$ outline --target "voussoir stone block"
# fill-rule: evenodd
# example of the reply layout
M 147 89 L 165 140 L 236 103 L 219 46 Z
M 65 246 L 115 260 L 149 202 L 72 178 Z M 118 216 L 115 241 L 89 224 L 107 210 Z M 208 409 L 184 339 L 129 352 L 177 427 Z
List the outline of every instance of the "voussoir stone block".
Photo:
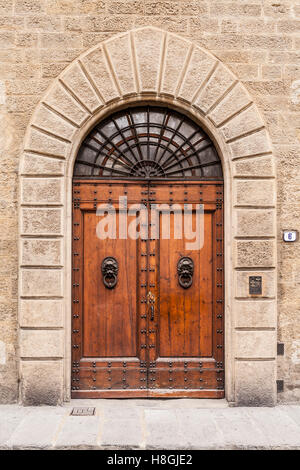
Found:
M 274 240 L 240 240 L 235 242 L 236 263 L 236 267 L 275 267 L 275 256 L 276 244 Z
M 58 208 L 22 208 L 21 225 L 21 233 L 25 235 L 58 235 L 62 233 L 62 209 Z
M 95 85 L 95 86 L 103 98 L 104 102 L 108 103 L 109 102 L 119 97 L 119 94 L 114 83 L 105 58 L 104 52 L 102 47 L 97 47 L 99 48 L 94 49 L 82 58 L 81 61 L 89 76 Z
M 20 356 L 23 358 L 36 358 L 49 357 L 53 358 L 58 357 L 60 358 L 63 357 L 63 334 L 64 334 L 63 330 L 31 330 L 27 329 L 25 330 L 21 330 L 20 335 Z
M 234 302 L 235 320 L 235 328 L 276 328 L 276 300 L 253 300 L 241 301 L 237 300 Z
M 262 236 L 276 236 L 275 218 L 276 214 L 274 209 L 239 209 L 234 212 L 234 235 L 239 237 L 246 236 L 253 236 L 257 237 Z
M 236 376 L 235 393 L 236 405 L 241 406 L 274 406 L 276 402 L 276 363 L 273 359 L 272 361 L 237 361 L 235 365 Z
M 62 186 L 63 182 L 62 178 L 23 178 L 21 185 L 21 200 L 22 204 L 40 204 L 38 205 L 47 204 L 47 205 L 54 204 L 60 204 L 63 202 L 62 197 Z
M 53 297 L 58 297 L 62 296 L 63 292 L 62 270 L 53 269 L 49 270 L 45 269 L 22 269 L 21 274 L 21 296 L 28 297 Z
M 249 276 L 262 276 L 262 292 L 261 297 L 274 297 L 276 294 L 275 286 L 276 284 L 276 273 L 273 271 L 235 271 L 235 296 L 239 298 L 247 298 L 254 297 L 249 294 Z
M 65 164 L 63 160 L 53 158 L 44 156 L 29 154 L 25 154 L 22 159 L 21 172 L 22 175 L 40 175 L 59 176 L 64 174 L 64 166 Z
M 194 97 L 209 75 L 217 61 L 216 58 L 208 54 L 198 47 L 194 47 L 187 69 L 184 79 L 178 94 L 178 97 L 190 103 L 191 103 Z
M 163 45 L 163 40 L 166 33 L 158 29 L 146 28 L 134 32 L 135 50 L 136 51 L 137 65 L 141 88 L 141 92 L 157 92 L 158 88 L 159 73 L 161 64 L 162 51 Z
M 234 160 L 232 165 L 233 171 L 234 176 L 239 177 L 237 176 L 246 177 L 257 176 L 261 177 L 265 176 L 269 177 L 271 176 L 275 177 L 274 158 L 270 155 L 266 156 L 262 156 L 239 160 Z
M 183 70 L 189 51 L 190 43 L 186 41 L 181 38 L 171 34 L 167 36 L 165 56 L 164 65 L 164 69 L 162 79 L 161 92 L 165 94 L 174 96 L 177 88 L 179 79 Z
M 23 404 L 26 406 L 50 405 L 54 406 L 62 403 L 63 395 L 63 365 L 61 360 L 56 361 L 21 361 L 22 400 Z
M 242 85 L 239 82 L 225 97 L 212 111 L 209 115 L 209 117 L 216 126 L 220 126 L 222 123 L 238 113 L 241 110 L 251 102 L 251 98 Z
M 65 117 L 75 123 L 76 125 L 81 126 L 89 116 L 89 114 L 71 95 L 60 83 L 56 83 L 54 87 L 49 92 L 45 99 L 45 103 L 46 103 Z
M 119 85 L 121 89 L 122 95 L 126 96 L 134 94 L 137 92 L 135 84 L 134 64 L 132 59 L 130 39 L 130 35 L 126 33 L 126 35 L 119 37 L 113 39 L 106 42 L 105 45 L 111 61 L 115 75 L 116 75 Z
M 40 105 L 34 117 L 33 122 L 34 125 L 46 131 L 64 139 L 71 140 L 77 130 L 75 126 L 69 122 L 65 120 L 51 110 L 47 108 L 43 105 Z
M 95 111 L 103 104 L 87 79 L 78 63 L 73 64 L 63 73 L 62 78 L 63 81 L 67 86 L 82 103 L 89 109 L 91 113 Z
M 238 140 L 230 144 L 230 146 L 232 153 L 232 159 L 236 158 L 250 156 L 254 156 L 265 153 L 271 152 L 271 146 L 268 135 L 265 129 L 262 130 L 241 138 Z
M 53 156 L 61 157 L 65 158 L 70 145 L 54 137 L 47 135 L 41 131 L 32 127 L 30 130 L 29 136 L 26 142 L 25 146 L 25 150 L 33 151 L 42 154 Z
M 223 133 L 225 139 L 228 140 L 233 139 L 255 130 L 259 128 L 263 127 L 263 122 L 255 106 L 251 106 L 251 107 L 238 114 L 221 128 L 221 132 Z
M 33 239 L 23 239 L 21 247 L 21 261 L 23 265 L 42 266 L 57 266 L 62 265 L 62 240 L 58 239 Z
M 234 180 L 234 189 L 233 193 L 235 205 L 246 206 L 274 206 L 276 201 L 275 180 Z
M 275 358 L 276 354 L 276 340 L 277 338 L 275 330 L 251 331 L 243 331 L 237 330 L 235 333 L 235 354 L 236 358 L 243 358 L 247 359 L 254 358 Z
M 214 73 L 208 82 L 202 90 L 194 105 L 204 113 L 207 113 L 209 110 L 222 96 L 234 83 L 236 80 L 232 73 L 221 64 L 219 63 Z
M 40 328 L 43 327 L 51 328 L 49 327 L 55 327 L 55 328 L 63 326 L 63 300 L 57 300 L 21 299 L 20 303 L 19 312 L 19 322 L 21 327 L 31 328 L 34 327 Z

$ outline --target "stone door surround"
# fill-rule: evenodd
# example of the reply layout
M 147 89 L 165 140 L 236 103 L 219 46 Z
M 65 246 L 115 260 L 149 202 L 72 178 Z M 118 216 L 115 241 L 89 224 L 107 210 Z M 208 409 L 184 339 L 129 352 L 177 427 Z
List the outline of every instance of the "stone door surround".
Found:
M 225 188 L 225 340 L 226 398 L 238 405 L 274 405 L 276 398 L 276 212 L 275 171 L 270 140 L 263 120 L 245 88 L 228 68 L 213 55 L 182 37 L 151 27 L 144 27 L 115 36 L 88 50 L 71 63 L 53 82 L 36 108 L 27 129 L 20 166 L 20 243 L 19 304 L 21 401 L 25 404 L 56 404 L 70 398 L 71 354 L 71 267 L 72 263 L 71 236 L 71 195 L 73 167 L 77 151 L 83 139 L 97 122 L 118 109 L 139 103 L 156 103 L 169 105 L 196 120 L 213 140 L 222 160 Z M 257 296 L 249 295 L 249 276 L 262 276 L 262 294 Z

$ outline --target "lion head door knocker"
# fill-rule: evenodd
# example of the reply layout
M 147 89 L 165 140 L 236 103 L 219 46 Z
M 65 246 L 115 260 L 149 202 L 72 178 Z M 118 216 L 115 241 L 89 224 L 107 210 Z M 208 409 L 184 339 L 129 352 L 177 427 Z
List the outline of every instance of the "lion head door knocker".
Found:
M 193 282 L 194 267 L 194 263 L 192 259 L 189 257 L 182 257 L 178 262 L 177 266 L 178 280 L 181 287 L 185 289 L 190 288 Z
M 111 289 L 112 289 L 116 286 L 118 279 L 118 274 L 119 268 L 118 263 L 116 259 L 112 257 L 106 257 L 102 262 L 101 269 L 103 277 L 103 282 L 106 288 Z

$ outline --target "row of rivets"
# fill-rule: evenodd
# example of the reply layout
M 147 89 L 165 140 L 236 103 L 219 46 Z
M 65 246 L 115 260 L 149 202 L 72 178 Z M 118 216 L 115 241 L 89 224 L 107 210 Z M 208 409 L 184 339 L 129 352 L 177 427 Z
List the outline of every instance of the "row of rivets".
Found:
M 73 202 L 74 200 L 74 208 L 78 208 L 80 207 L 79 200 L 80 202 L 80 197 L 74 197 Z M 79 299 L 78 299 L 76 294 L 74 292 L 73 304 L 79 304 Z M 73 234 L 73 241 L 77 243 L 80 239 L 79 235 Z M 79 282 L 74 280 L 72 285 L 74 289 L 79 287 Z M 73 318 L 74 320 L 79 318 L 79 313 L 77 312 L 73 312 Z M 77 334 L 79 333 L 79 329 L 75 327 L 71 330 L 73 334 Z M 79 350 L 79 345 L 77 344 L 72 344 L 73 350 Z M 77 252 L 75 248 L 73 254 L 74 258 L 79 256 L 78 250 Z M 77 222 L 73 222 L 74 227 L 79 227 L 81 223 Z M 75 267 L 74 266 L 73 271 L 74 272 L 79 272 L 79 268 Z M 78 367 L 79 367 L 79 362 L 74 361 L 73 364 Z M 74 190 L 74 194 L 80 194 L 80 190 Z M 76 369 L 76 372 L 73 371 L 74 373 L 79 374 L 79 369 Z M 77 390 L 80 387 L 76 387 Z M 79 379 L 76 380 L 79 381 Z

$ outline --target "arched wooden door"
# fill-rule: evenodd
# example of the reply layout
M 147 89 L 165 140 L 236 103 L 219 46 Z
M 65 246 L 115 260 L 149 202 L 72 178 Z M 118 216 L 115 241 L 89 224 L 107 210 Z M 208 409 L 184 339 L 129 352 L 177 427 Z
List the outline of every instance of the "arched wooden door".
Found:
M 93 129 L 82 144 L 75 164 L 73 184 L 73 275 L 72 352 L 72 398 L 137 397 L 223 397 L 224 393 L 223 196 L 223 183 L 221 163 L 213 143 L 198 125 L 185 116 L 168 108 L 144 106 L 124 110 L 111 116 Z

